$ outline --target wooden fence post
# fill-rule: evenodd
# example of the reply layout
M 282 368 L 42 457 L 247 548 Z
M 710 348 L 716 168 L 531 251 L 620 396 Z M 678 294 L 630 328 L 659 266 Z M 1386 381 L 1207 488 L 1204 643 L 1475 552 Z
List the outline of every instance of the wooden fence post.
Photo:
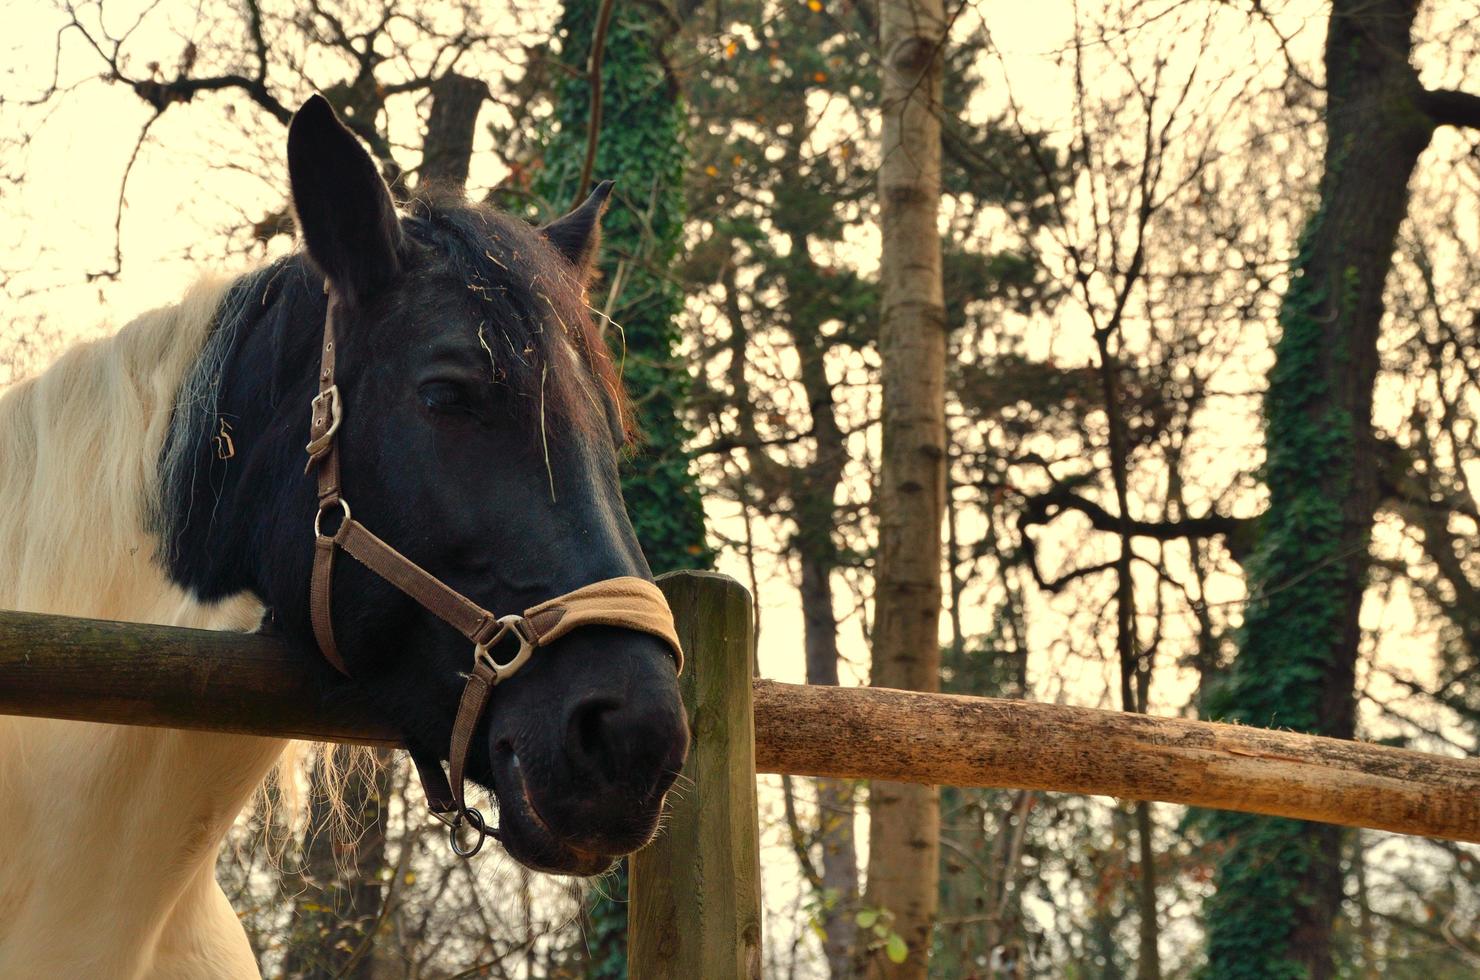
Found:
M 761 909 L 752 680 L 754 638 L 751 599 L 745 588 L 727 576 L 704 572 L 676 572 L 657 579 L 672 609 L 687 660 L 680 684 L 694 739 L 683 773 L 670 796 L 665 828 L 653 843 L 630 859 L 629 970 L 631 980 L 759 980 L 761 956 Z

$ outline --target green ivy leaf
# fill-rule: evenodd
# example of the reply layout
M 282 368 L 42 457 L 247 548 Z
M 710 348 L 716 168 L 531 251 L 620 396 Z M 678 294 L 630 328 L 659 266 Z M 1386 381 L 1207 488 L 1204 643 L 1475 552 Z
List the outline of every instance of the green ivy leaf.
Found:
M 908 947 L 902 936 L 896 932 L 892 932 L 887 941 L 885 948 L 886 957 L 894 964 L 903 964 L 908 956 Z

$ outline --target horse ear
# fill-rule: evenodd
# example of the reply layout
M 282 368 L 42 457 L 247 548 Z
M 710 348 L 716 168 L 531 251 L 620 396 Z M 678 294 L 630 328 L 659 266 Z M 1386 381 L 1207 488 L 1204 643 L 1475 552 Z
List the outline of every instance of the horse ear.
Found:
M 608 205 L 613 182 L 608 180 L 600 182 L 586 200 L 574 210 L 542 227 L 539 232 L 577 269 L 582 279 L 589 278 L 598 249 L 600 238 L 600 220 Z
M 288 134 L 288 160 L 292 199 L 298 226 L 310 259 L 350 303 L 361 300 L 394 277 L 400 268 L 401 229 L 390 194 L 369 153 L 339 119 L 326 99 L 316 93 L 293 115 Z

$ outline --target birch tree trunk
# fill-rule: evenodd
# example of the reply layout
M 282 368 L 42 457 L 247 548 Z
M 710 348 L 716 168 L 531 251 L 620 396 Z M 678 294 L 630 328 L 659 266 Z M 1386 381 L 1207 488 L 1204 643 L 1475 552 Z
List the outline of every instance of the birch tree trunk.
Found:
M 939 117 L 944 20 L 942 0 L 882 0 L 879 5 L 883 119 L 879 193 L 882 238 L 880 350 L 883 364 L 882 462 L 877 502 L 879 532 L 872 682 L 876 686 L 932 691 L 939 690 L 938 620 L 942 603 L 941 543 L 945 474 L 944 376 L 946 345 L 941 246 L 937 222 L 941 184 L 941 139 Z M 870 840 L 866 905 L 892 912 L 892 925 L 907 945 L 907 957 L 898 964 L 883 950 L 874 957 L 877 975 L 891 978 L 925 978 L 938 897 L 939 799 L 937 788 L 875 781 L 870 788 Z

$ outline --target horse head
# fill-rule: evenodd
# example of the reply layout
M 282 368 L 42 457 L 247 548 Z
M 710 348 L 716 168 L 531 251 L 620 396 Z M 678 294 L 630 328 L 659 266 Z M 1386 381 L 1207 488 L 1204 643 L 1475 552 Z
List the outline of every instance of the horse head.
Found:
M 489 610 L 515 613 L 594 582 L 623 576 L 652 579 L 621 500 L 617 464 L 629 423 L 620 383 L 585 299 L 609 184 L 565 217 L 539 229 L 453 195 L 420 191 L 404 211 L 396 207 L 369 154 L 317 96 L 295 115 L 288 138 L 289 177 L 304 250 L 235 284 L 201 361 L 209 420 L 176 426 L 166 448 L 163 515 L 171 576 L 205 600 L 250 590 L 262 599 L 288 641 L 317 657 L 310 602 L 318 496 L 313 472 L 304 472 L 310 404 L 320 389 L 320 345 L 332 289 L 338 348 L 332 373 L 343 412 L 335 433 L 341 489 L 357 520 L 434 578 Z M 594 874 L 649 840 L 689 744 L 672 650 L 657 636 L 618 626 L 588 624 L 539 649 L 518 674 L 495 686 L 467 755 L 466 772 L 497 795 L 504 848 L 529 867 L 564 873 Z M 374 705 L 399 726 L 412 752 L 444 759 L 470 664 L 469 640 L 382 577 L 340 553 L 332 577 L 332 630 L 346 669 Z M 201 412 L 185 397 L 176 413 Z

